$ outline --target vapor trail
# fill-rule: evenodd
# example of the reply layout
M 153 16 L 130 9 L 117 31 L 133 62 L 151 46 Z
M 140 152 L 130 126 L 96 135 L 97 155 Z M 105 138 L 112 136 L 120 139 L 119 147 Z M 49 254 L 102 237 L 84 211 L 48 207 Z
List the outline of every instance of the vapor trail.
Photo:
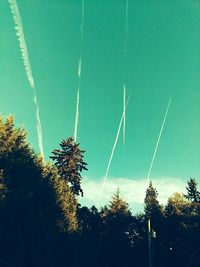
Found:
M 81 55 L 79 59 L 78 70 L 78 75 L 79 79 L 81 79 L 81 75 L 82 65 L 82 58 Z
M 37 125 L 38 139 L 38 143 L 40 152 L 44 160 L 43 142 L 42 141 L 42 129 L 40 117 L 39 110 L 39 106 L 37 102 L 37 99 L 36 92 L 34 89 L 34 100 L 36 107 L 36 117 Z
M 130 1 L 126 0 L 126 8 L 125 23 L 125 38 L 124 49 L 124 53 L 127 54 L 127 46 L 128 32 L 128 16 L 129 2 Z
M 78 87 L 77 95 L 76 108 L 75 122 L 74 137 L 74 138 L 75 143 L 77 139 L 77 133 L 79 118 L 79 103 L 80 91 Z
M 8 0 L 13 18 L 15 26 L 16 33 L 19 43 L 19 45 L 25 70 L 30 87 L 33 89 L 34 98 L 34 102 L 36 107 L 36 114 L 37 128 L 38 140 L 38 144 L 42 157 L 44 158 L 43 146 L 42 139 L 42 130 L 40 117 L 39 112 L 39 107 L 38 105 L 36 91 L 30 63 L 27 46 L 26 43 L 23 29 L 23 25 L 20 14 L 18 6 L 16 0 Z
M 157 141 L 154 152 L 151 162 L 149 170 L 147 177 L 147 180 L 148 182 L 151 174 L 151 172 L 154 162 L 157 152 L 157 151 L 160 141 L 162 134 L 165 124 L 168 113 L 171 103 L 171 98 L 170 98 L 167 106 L 165 114 L 161 127 Z
M 78 128 L 79 118 L 79 112 L 80 94 L 81 84 L 82 66 L 82 55 L 80 55 L 79 59 L 78 68 L 78 72 L 79 84 L 77 92 L 76 109 L 75 119 L 74 136 L 74 140 L 76 143 L 77 137 Z M 81 15 L 82 13 L 81 23 L 81 27 L 80 25 L 81 31 L 81 49 L 82 47 L 83 40 L 84 34 L 84 12 L 85 14 L 84 7 L 84 0 L 82 0 Z
M 125 16 L 125 30 L 124 47 L 124 56 L 126 59 L 127 51 L 127 47 L 128 31 L 128 10 L 129 4 L 128 0 L 124 0 L 126 1 Z M 126 113 L 124 114 L 123 125 L 123 145 L 125 145 L 125 141 L 126 127 Z M 126 87 L 124 82 L 123 93 L 123 108 L 125 111 L 126 101 Z
M 125 141 L 126 129 L 126 87 L 124 83 L 124 87 L 123 90 L 124 88 L 123 93 L 123 109 L 124 113 L 123 124 L 123 145 L 125 145 Z
M 27 47 L 23 30 L 23 26 L 20 14 L 16 0 L 8 0 L 9 4 L 10 4 L 11 12 L 12 13 L 15 26 L 16 33 L 19 43 L 20 49 L 22 56 L 23 62 L 25 67 L 25 71 L 31 88 L 34 88 L 34 82 L 30 63 L 29 58 Z
M 112 160 L 115 150 L 118 140 L 120 132 L 122 125 L 123 120 L 125 115 L 126 109 L 128 105 L 129 99 L 130 101 L 130 95 L 129 97 L 125 107 L 125 111 L 124 109 L 120 120 L 120 121 L 116 136 L 113 146 L 110 157 L 108 163 L 105 175 L 103 181 L 102 189 L 101 189 L 99 197 L 99 202 L 101 199 L 101 197 L 104 190 L 105 184 L 107 179 L 111 164 Z

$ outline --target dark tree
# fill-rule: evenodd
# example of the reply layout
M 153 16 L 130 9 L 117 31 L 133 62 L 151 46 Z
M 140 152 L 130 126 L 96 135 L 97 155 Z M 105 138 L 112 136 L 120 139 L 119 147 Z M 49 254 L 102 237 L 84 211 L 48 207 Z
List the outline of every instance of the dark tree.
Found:
M 81 194 L 82 197 L 83 195 L 83 191 L 81 187 L 81 181 L 82 177 L 81 174 L 82 170 L 88 170 L 86 166 L 87 166 L 87 162 L 86 164 L 83 159 L 85 151 L 81 150 L 80 151 L 79 145 L 81 144 L 76 144 L 73 138 L 68 138 L 67 140 L 63 140 L 60 144 L 61 148 L 60 150 L 57 149 L 52 152 L 53 156 L 49 157 L 54 161 L 55 161 L 55 164 L 58 170 L 59 175 L 69 184 L 73 193 L 77 195 Z
M 152 183 L 150 180 L 149 186 L 146 191 L 146 194 L 144 202 L 145 204 L 145 213 L 148 218 L 153 216 L 154 215 L 161 212 L 161 207 L 158 200 L 158 193 L 156 189 L 157 188 L 154 188 Z
M 77 222 L 76 219 L 76 200 L 69 187 L 64 180 L 60 178 L 55 167 L 45 163 L 33 150 L 27 142 L 26 137 L 26 132 L 22 129 L 17 129 L 14 125 L 13 118 L 9 117 L 4 121 L 0 116 L 0 248 L 0 266 L 30 267 L 41 266 L 47 267 L 58 266 L 56 263 L 60 256 L 60 250 L 57 257 L 58 250 L 56 246 L 58 238 L 61 232 L 65 236 L 68 230 L 72 231 L 76 229 Z M 64 255 L 66 256 L 66 250 Z
M 110 214 L 119 214 L 130 215 L 129 206 L 127 202 L 123 200 L 120 196 L 120 192 L 118 188 L 117 190 L 113 196 L 108 207 L 110 208 L 108 209 Z
M 131 235 L 130 237 L 132 219 L 131 214 L 128 203 L 124 200 L 122 198 L 118 189 L 113 196 L 108 206 L 104 207 L 101 211 L 102 223 L 102 249 L 104 256 L 104 260 L 101 266 L 125 266 L 127 267 L 132 266 L 132 255 L 130 258 L 131 239 Z
M 187 188 L 186 186 L 187 192 L 187 194 L 185 196 L 187 199 L 193 202 L 200 202 L 200 193 L 197 188 L 197 183 L 195 179 L 194 178 L 190 178 L 190 179 L 187 183 Z

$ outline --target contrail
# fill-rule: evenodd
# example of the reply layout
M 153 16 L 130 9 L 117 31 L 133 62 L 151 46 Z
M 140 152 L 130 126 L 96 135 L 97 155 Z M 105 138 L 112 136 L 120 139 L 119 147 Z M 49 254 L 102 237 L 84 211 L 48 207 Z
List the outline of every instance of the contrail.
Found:
M 76 111 L 75 122 L 74 137 L 74 141 L 76 142 L 77 138 L 77 133 L 79 118 L 79 103 L 80 91 L 78 87 L 77 96 L 76 107 Z
M 26 74 L 31 87 L 32 88 L 34 88 L 34 82 L 32 74 L 31 66 L 30 64 L 28 52 L 26 43 L 23 28 L 23 26 L 20 14 L 16 0 L 8 0 L 9 4 L 10 4 L 11 12 L 12 13 L 15 26 L 16 34 L 18 39 L 21 52 Z
M 80 80 L 81 78 L 82 64 L 82 59 L 81 55 L 79 59 L 78 70 L 78 76 Z
M 81 78 L 81 72 L 82 64 L 82 60 L 81 55 L 79 59 L 78 69 L 79 85 L 77 92 L 76 108 L 75 122 L 74 133 L 74 139 L 75 143 L 77 139 L 77 134 L 79 119 L 79 104 L 80 94 Z
M 151 174 L 151 172 L 154 162 L 157 152 L 157 151 L 160 141 L 162 134 L 165 124 L 168 113 L 171 103 L 171 97 L 167 106 L 167 107 L 164 118 L 162 124 L 159 134 L 155 148 L 154 152 L 150 166 L 149 171 L 147 176 L 147 180 L 148 182 Z
M 111 164 L 112 160 L 115 150 L 118 140 L 120 132 L 122 125 L 123 120 L 125 115 L 126 109 L 128 105 L 129 99 L 130 101 L 130 95 L 126 104 L 125 109 L 125 111 L 124 109 L 120 120 L 120 121 L 116 136 L 113 147 L 111 153 L 108 163 L 105 176 L 104 177 L 102 188 L 100 192 L 99 199 L 100 202 L 101 198 L 101 197 L 104 190 L 105 184 L 107 179 Z
M 37 99 L 36 92 L 34 89 L 34 100 L 36 107 L 36 115 L 37 125 L 38 139 L 39 149 L 41 154 L 44 160 L 43 144 L 42 139 L 42 129 L 40 117 L 39 112 L 39 106 L 37 102 Z
M 78 128 L 79 118 L 79 112 L 80 94 L 81 83 L 82 67 L 82 55 L 80 55 L 79 59 L 78 68 L 78 72 L 79 84 L 77 92 L 76 110 L 75 119 L 74 136 L 74 140 L 76 143 L 77 137 Z M 84 18 L 85 14 L 84 7 L 84 0 L 82 0 L 81 14 L 82 14 L 81 24 L 80 29 L 81 27 L 81 48 L 82 46 L 84 34 Z
M 130 1 L 126 0 L 126 8 L 125 23 L 125 36 L 124 49 L 124 53 L 127 54 L 127 47 L 128 33 L 128 16 L 129 2 Z
M 125 16 L 125 29 L 124 46 L 124 56 L 126 59 L 127 51 L 127 47 L 128 31 L 128 14 L 129 2 L 128 0 L 124 0 L 126 1 Z M 125 112 L 123 122 L 123 145 L 125 145 L 125 141 L 126 127 L 126 112 Z M 126 102 L 126 86 L 124 82 L 123 93 L 123 108 L 125 111 Z
M 40 117 L 39 112 L 39 107 L 38 105 L 36 91 L 30 63 L 27 46 L 26 43 L 23 29 L 23 25 L 20 14 L 18 6 L 16 0 L 8 0 L 13 18 L 15 26 L 16 33 L 19 43 L 19 45 L 25 70 L 30 87 L 33 89 L 34 97 L 34 101 L 36 108 L 36 117 L 37 125 L 38 143 L 41 155 L 44 159 L 43 145 L 42 140 L 42 130 Z
M 126 87 L 124 83 L 123 98 L 123 109 L 124 113 L 123 124 L 123 145 L 125 145 L 125 141 L 126 129 Z

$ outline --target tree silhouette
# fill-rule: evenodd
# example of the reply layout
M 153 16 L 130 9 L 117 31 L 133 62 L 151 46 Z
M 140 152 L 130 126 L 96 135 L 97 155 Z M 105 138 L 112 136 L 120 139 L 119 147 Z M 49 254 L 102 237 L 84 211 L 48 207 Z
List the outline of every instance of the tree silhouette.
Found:
M 84 170 L 88 170 L 86 166 L 88 164 L 83 161 L 84 153 L 86 151 L 80 150 L 79 146 L 80 144 L 75 143 L 73 138 L 68 138 L 67 140 L 63 140 L 60 144 L 61 148 L 60 150 L 57 149 L 52 152 L 53 156 L 49 157 L 54 161 L 55 161 L 55 166 L 57 167 L 59 175 L 69 184 L 73 193 L 77 195 L 81 194 L 83 197 L 83 191 L 81 187 L 81 181 L 82 177 L 80 173 Z
M 64 180 L 60 179 L 56 168 L 50 165 L 44 163 L 43 159 L 37 156 L 26 140 L 26 134 L 24 130 L 19 128 L 15 128 L 12 116 L 8 117 L 5 121 L 0 117 L 0 218 L 0 266 L 14 266 L 18 267 L 35 266 L 53 266 L 56 253 L 51 253 L 58 237 L 61 232 L 68 231 L 76 228 L 76 201 L 72 192 Z
M 186 186 L 187 192 L 187 194 L 185 195 L 187 199 L 193 202 L 200 202 L 200 193 L 197 188 L 197 186 L 198 184 L 194 178 L 190 178 L 190 179 L 187 183 L 187 188 Z
M 146 216 L 149 218 L 153 217 L 154 216 L 161 212 L 161 207 L 158 200 L 158 193 L 156 189 L 156 188 L 153 187 L 152 181 L 150 181 L 149 186 L 146 191 L 146 194 L 144 202 L 145 204 L 145 208 L 144 208 Z
M 120 196 L 120 192 L 119 187 L 116 192 L 114 194 L 111 201 L 110 200 L 110 204 L 108 206 L 108 212 L 112 214 L 119 214 L 130 215 L 130 212 L 128 203 L 123 200 Z

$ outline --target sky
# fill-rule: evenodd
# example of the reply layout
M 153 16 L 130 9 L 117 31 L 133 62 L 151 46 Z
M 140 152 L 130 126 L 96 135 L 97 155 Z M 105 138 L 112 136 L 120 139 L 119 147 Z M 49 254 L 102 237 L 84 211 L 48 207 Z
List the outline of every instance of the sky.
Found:
M 76 96 L 79 84 L 78 69 L 79 58 L 82 57 L 82 65 L 79 114 L 79 122 L 77 140 L 85 151 L 85 158 L 89 170 L 83 174 L 83 187 L 85 194 L 82 203 L 88 205 L 97 204 L 97 200 L 115 139 L 123 110 L 123 84 L 126 83 L 127 93 L 131 95 L 126 114 L 126 141 L 124 146 L 121 130 L 101 200 L 102 205 L 107 202 L 118 186 L 122 195 L 130 204 L 133 210 L 139 210 L 142 205 L 147 184 L 146 179 L 159 133 L 170 96 L 172 100 L 153 166 L 150 178 L 157 187 L 160 199 L 163 203 L 174 191 L 185 191 L 186 181 L 191 177 L 200 178 L 200 0 L 128 0 L 128 15 L 126 21 L 126 0 L 84 0 L 84 18 L 83 39 L 81 43 L 82 0 L 17 0 L 22 22 L 40 110 L 40 116 L 43 133 L 43 144 L 45 157 L 48 161 L 52 151 L 59 147 L 60 140 L 74 135 Z M 36 125 L 35 108 L 33 101 L 33 90 L 28 83 L 9 5 L 7 0 L 0 0 L 0 7 L 0 111 L 3 115 L 14 114 L 16 125 L 25 127 L 28 133 L 28 140 L 39 153 Z M 123 53 L 127 29 L 127 54 Z

